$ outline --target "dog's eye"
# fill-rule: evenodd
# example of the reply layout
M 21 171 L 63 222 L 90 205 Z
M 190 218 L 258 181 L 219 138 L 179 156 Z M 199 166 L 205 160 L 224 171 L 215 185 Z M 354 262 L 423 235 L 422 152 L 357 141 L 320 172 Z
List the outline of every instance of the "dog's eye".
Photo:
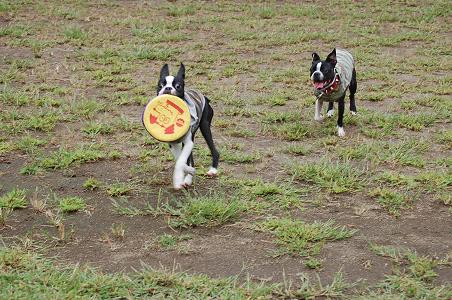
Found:
M 163 88 L 165 85 L 166 84 L 160 83 L 160 87 Z
M 182 86 L 180 84 L 176 84 L 175 87 L 177 89 L 178 89 Z

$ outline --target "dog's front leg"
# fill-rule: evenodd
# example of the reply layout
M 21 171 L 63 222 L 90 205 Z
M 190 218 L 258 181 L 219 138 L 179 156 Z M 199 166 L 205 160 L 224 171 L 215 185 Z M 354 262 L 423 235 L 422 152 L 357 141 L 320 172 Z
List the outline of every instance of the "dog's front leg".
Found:
M 339 137 L 344 137 L 345 135 L 345 131 L 343 127 L 343 119 L 345 103 L 344 102 L 345 94 L 338 102 L 338 114 L 337 129 L 337 133 Z
M 323 104 L 323 101 L 319 99 L 316 100 L 315 111 L 315 115 L 314 119 L 317 121 L 322 121 L 323 119 L 323 117 L 321 113 Z
M 172 153 L 176 161 L 177 161 L 181 153 L 182 149 L 182 143 L 170 143 L 169 146 Z
M 190 131 L 185 137 L 183 141 L 183 146 L 179 156 L 177 159 L 173 176 L 173 185 L 175 189 L 181 189 L 184 185 L 184 181 L 185 173 L 194 174 L 195 170 L 194 168 L 187 165 L 187 161 L 193 149 L 193 142 L 191 137 L 191 133 Z
M 184 181 L 184 185 L 185 187 L 189 186 L 193 183 L 194 169 L 194 165 L 193 154 L 192 152 L 189 156 L 187 163 L 187 171 L 188 173 L 185 176 Z M 189 172 L 190 170 L 189 168 L 193 168 L 193 172 Z

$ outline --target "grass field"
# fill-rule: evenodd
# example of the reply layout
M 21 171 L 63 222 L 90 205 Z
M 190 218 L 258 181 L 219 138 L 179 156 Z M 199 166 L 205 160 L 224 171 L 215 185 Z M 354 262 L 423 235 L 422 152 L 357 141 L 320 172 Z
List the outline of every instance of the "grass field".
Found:
M 220 299 L 452 299 L 452 99 L 452 3 L 448 1 L 156 1 L 0 1 L 0 299 L 133 298 Z M 180 61 L 187 66 L 186 85 L 204 91 L 214 108 L 213 135 L 222 157 L 216 179 L 203 176 L 210 163 L 210 154 L 200 134 L 196 139 L 194 156 L 197 169 L 193 188 L 175 192 L 170 184 L 174 163 L 167 145 L 154 141 L 145 131 L 140 120 L 144 105 L 154 96 L 160 67 L 167 62 L 174 73 Z M 335 47 L 347 48 L 355 55 L 358 83 L 357 101 L 358 115 L 352 117 L 346 108 L 345 138 L 336 137 L 335 116 L 320 123 L 314 120 L 314 99 L 309 78 L 311 54 L 315 50 L 323 58 Z

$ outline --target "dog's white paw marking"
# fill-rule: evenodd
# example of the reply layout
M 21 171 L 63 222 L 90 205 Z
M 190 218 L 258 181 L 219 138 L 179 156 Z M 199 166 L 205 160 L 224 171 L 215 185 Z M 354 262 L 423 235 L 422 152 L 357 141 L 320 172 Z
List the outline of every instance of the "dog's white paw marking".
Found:
M 357 115 L 357 112 L 355 111 L 350 111 L 351 115 Z
M 191 174 L 187 174 L 184 179 L 184 186 L 187 187 L 191 185 L 192 185 L 193 180 L 193 176 Z
M 182 184 L 174 184 L 173 186 L 175 190 L 181 190 L 184 186 L 183 182 Z
M 195 173 L 195 168 L 191 167 L 192 166 L 185 165 L 184 168 L 184 172 L 189 174 L 194 175 Z
M 334 109 L 330 110 L 328 110 L 327 115 L 328 117 L 332 117 L 334 114 Z
M 320 121 L 319 122 L 323 121 L 324 118 L 323 115 L 318 115 L 314 117 L 315 122 L 316 121 Z
M 344 137 L 345 135 L 345 129 L 344 131 L 343 127 L 337 127 L 337 133 L 339 137 Z
M 211 166 L 209 170 L 206 174 L 207 176 L 211 176 L 212 177 L 217 175 L 218 171 L 216 168 L 212 167 Z
M 173 174 L 173 185 L 174 189 L 178 190 L 182 188 L 183 188 L 184 176 L 183 167 L 177 166 L 176 167 Z

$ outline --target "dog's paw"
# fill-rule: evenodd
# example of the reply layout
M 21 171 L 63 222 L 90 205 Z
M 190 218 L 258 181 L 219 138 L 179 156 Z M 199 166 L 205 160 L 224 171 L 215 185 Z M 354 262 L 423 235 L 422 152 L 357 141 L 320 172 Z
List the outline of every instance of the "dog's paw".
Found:
M 184 186 L 184 175 L 183 170 L 177 169 L 177 167 L 173 175 L 173 186 L 175 190 L 179 190 L 183 188 Z
M 195 168 L 187 165 L 185 165 L 184 168 L 184 172 L 189 174 L 194 175 L 195 173 Z
M 216 176 L 218 174 L 218 170 L 216 168 L 212 167 L 211 166 L 209 170 L 206 174 L 207 176 L 212 177 Z
M 354 116 L 358 114 L 357 113 L 356 111 L 350 111 L 350 114 Z
M 334 110 L 333 108 L 332 110 L 328 110 L 327 112 L 327 116 L 330 117 L 332 117 L 333 116 L 335 111 Z
M 188 186 L 192 185 L 193 180 L 193 176 L 189 174 L 187 174 L 184 179 L 184 184 L 183 182 L 184 187 L 188 187 Z
M 344 131 L 343 127 L 337 127 L 337 133 L 339 137 L 344 137 L 345 135 L 345 129 Z
M 173 188 L 176 190 L 180 190 L 185 187 L 183 182 L 182 184 L 181 182 L 181 184 L 173 184 Z
M 319 116 L 315 116 L 314 119 L 314 120 L 319 122 L 323 121 L 324 118 L 323 115 L 317 115 Z

